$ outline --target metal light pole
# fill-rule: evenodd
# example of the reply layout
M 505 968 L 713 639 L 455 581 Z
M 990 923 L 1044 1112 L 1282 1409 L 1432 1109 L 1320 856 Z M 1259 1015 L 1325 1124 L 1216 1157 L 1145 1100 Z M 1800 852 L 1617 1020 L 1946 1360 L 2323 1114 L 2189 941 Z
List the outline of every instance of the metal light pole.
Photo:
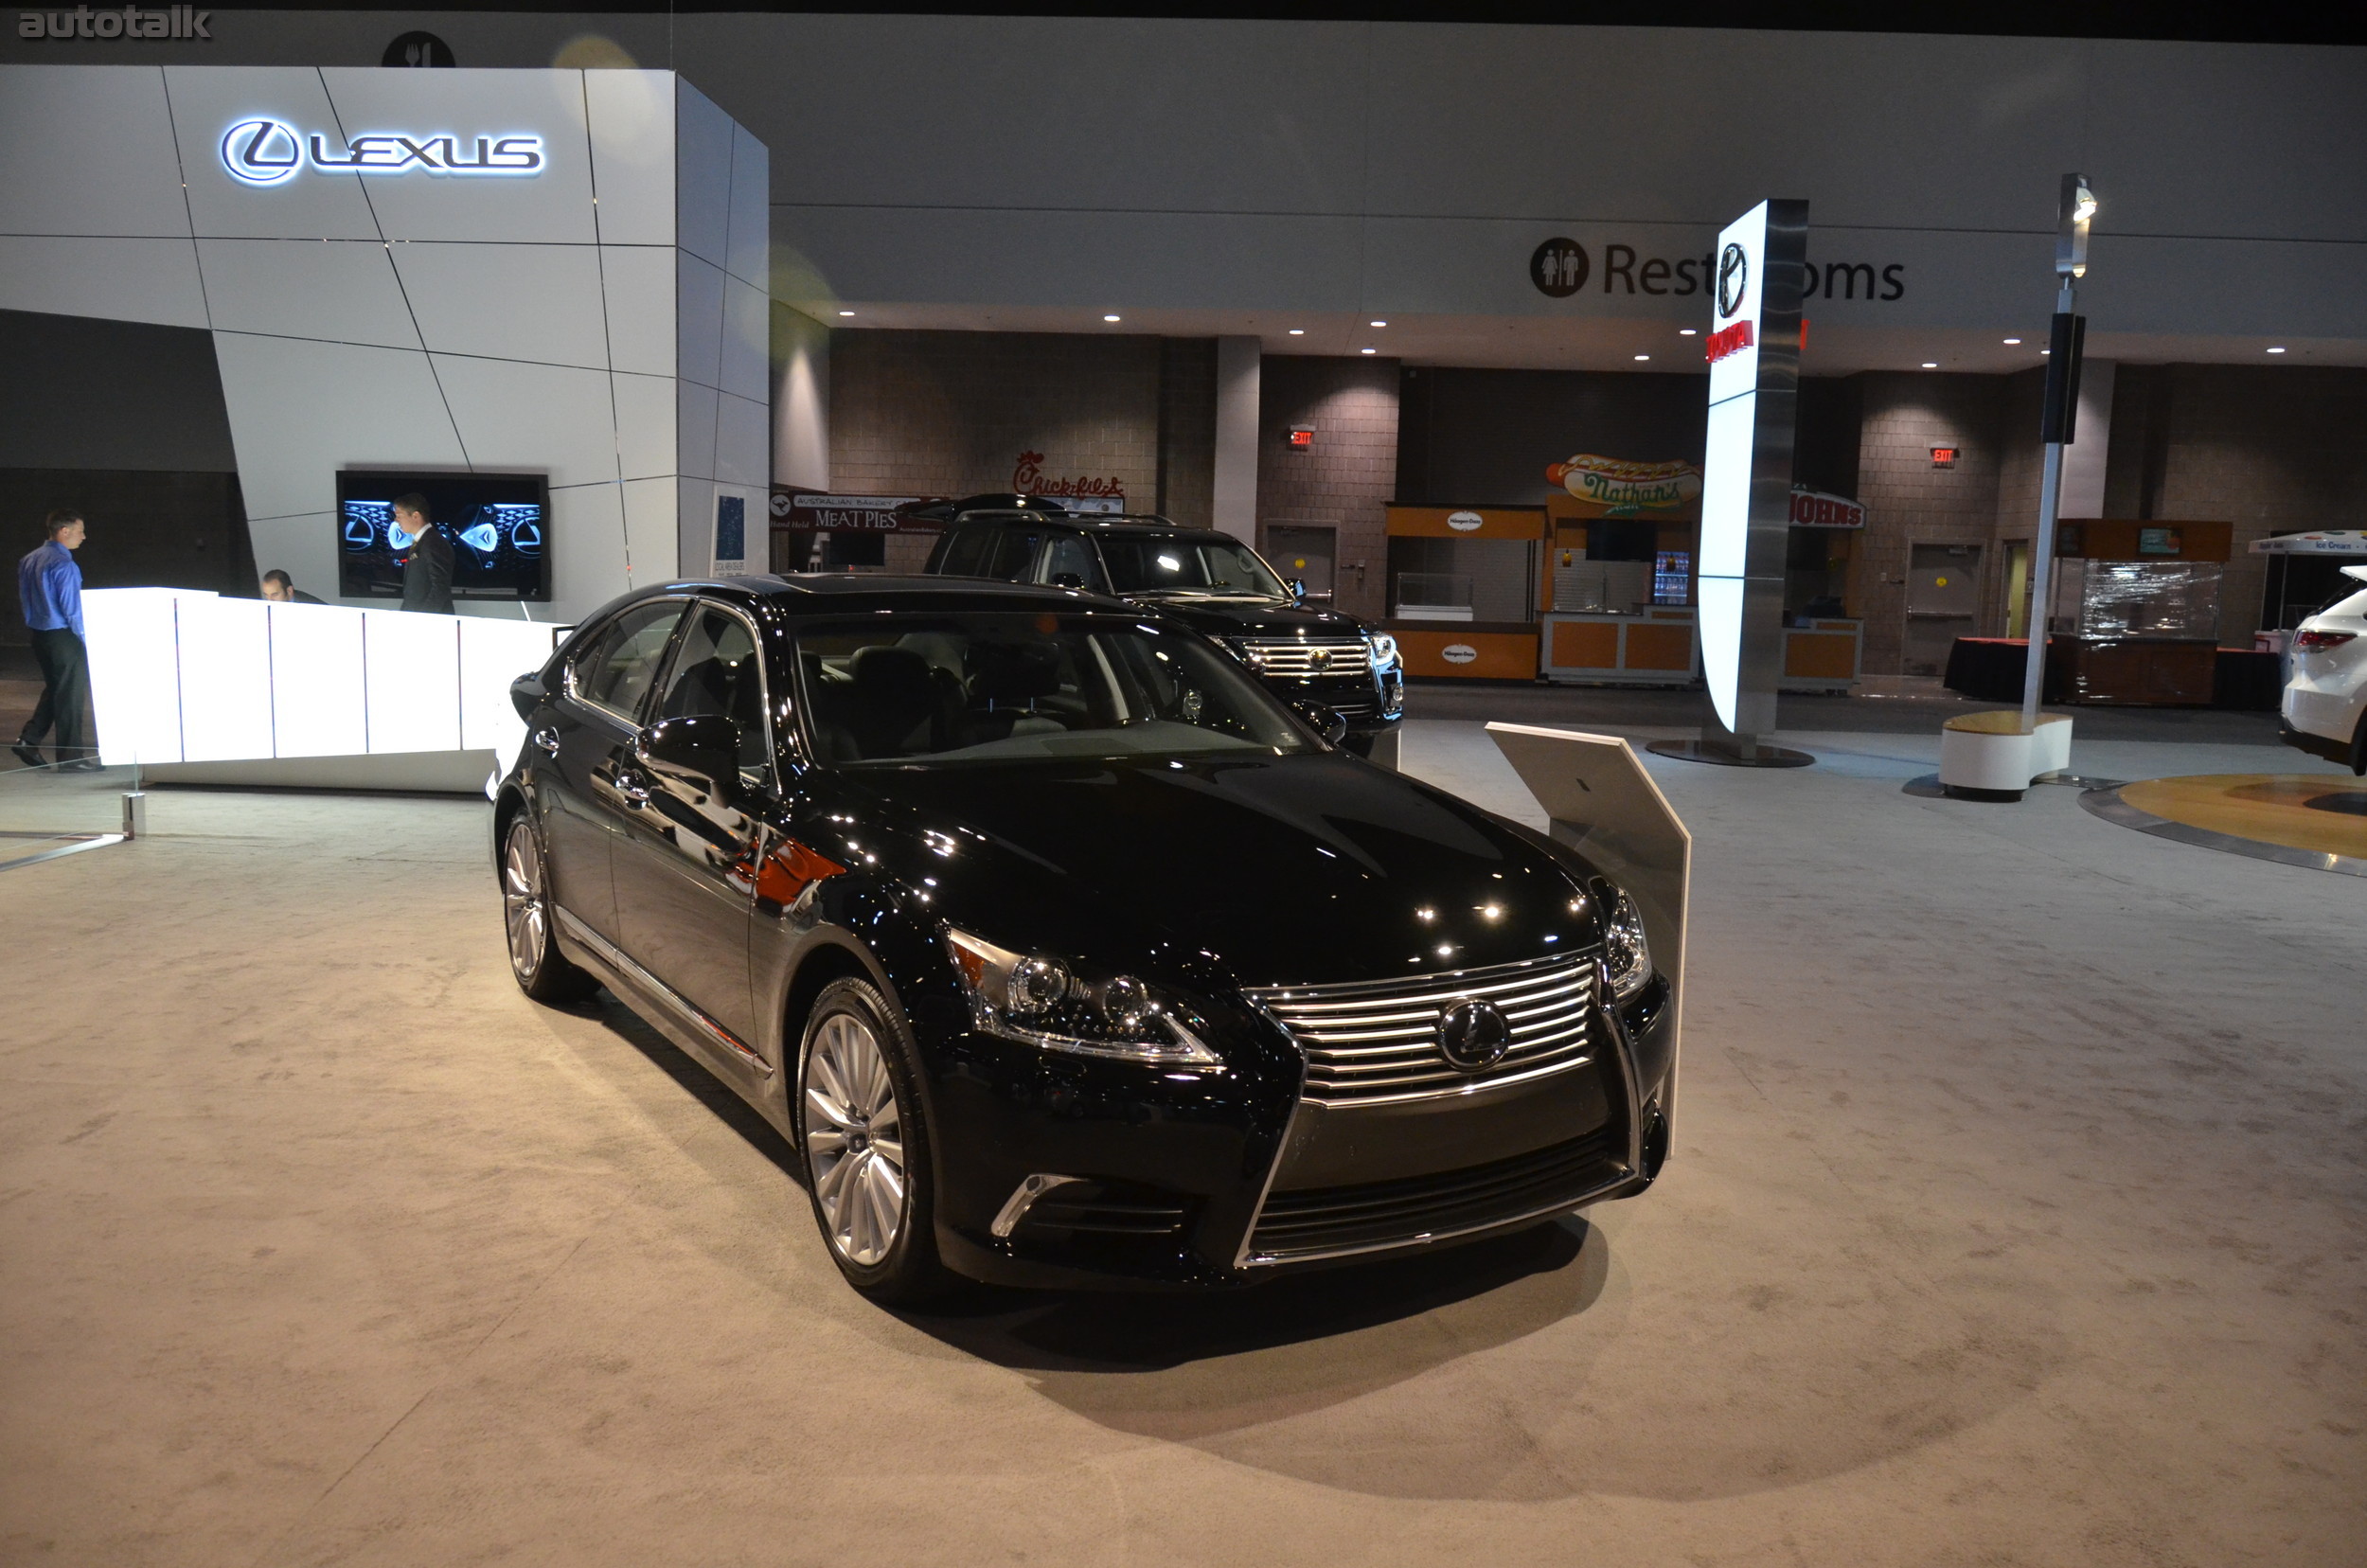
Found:
M 2075 420 L 2084 319 L 2074 313 L 2075 284 L 2085 274 L 2090 223 L 2099 205 L 2083 174 L 2066 173 L 2061 180 L 2056 267 L 2060 286 L 2052 324 L 2042 418 L 2044 458 L 2038 525 L 2032 554 L 2021 734 L 2035 734 L 2041 700 L 2051 609 L 2053 567 L 2065 447 L 2075 438 Z

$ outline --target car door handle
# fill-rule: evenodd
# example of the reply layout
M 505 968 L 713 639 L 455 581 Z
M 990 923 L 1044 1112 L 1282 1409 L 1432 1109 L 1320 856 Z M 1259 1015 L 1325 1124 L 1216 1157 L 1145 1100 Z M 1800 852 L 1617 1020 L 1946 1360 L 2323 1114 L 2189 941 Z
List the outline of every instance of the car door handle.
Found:
M 555 729 L 546 726 L 531 734 L 531 742 L 554 758 L 560 754 L 561 740 Z
M 637 807 L 648 804 L 652 793 L 637 775 L 620 773 L 615 779 L 615 787 L 618 793 L 629 805 Z

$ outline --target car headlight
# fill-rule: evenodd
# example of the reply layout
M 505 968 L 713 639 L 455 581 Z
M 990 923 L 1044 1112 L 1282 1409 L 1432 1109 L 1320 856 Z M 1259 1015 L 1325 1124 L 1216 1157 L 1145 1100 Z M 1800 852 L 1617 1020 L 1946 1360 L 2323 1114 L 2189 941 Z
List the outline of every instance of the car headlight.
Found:
M 1397 666 L 1399 661 L 1399 653 L 1394 635 L 1384 633 L 1367 633 L 1367 639 L 1370 646 L 1372 663 L 1376 671 L 1385 671 Z
M 1633 996 L 1649 982 L 1654 969 L 1641 915 L 1626 891 L 1607 882 L 1598 882 L 1594 889 L 1596 902 L 1603 915 L 1606 967 L 1613 998 L 1622 1002 Z
M 982 1031 L 1052 1050 L 1159 1064 L 1219 1065 L 1221 1061 L 1192 1031 L 1175 1008 L 1141 980 L 1126 974 L 1081 976 L 1064 960 L 1051 955 L 1016 953 L 958 930 L 948 929 L 945 940 L 970 1003 L 974 1025 Z

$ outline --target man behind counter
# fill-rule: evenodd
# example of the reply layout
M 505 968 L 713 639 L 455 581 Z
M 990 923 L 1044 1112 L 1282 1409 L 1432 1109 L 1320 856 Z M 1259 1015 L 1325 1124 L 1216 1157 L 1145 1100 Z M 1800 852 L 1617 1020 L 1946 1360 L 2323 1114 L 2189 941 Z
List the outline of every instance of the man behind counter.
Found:
M 429 520 L 426 497 L 415 491 L 399 497 L 392 504 L 395 528 L 414 541 L 405 561 L 401 609 L 452 615 L 454 612 L 452 586 L 454 565 L 454 550 L 440 526 Z
M 316 597 L 295 587 L 291 577 L 286 571 L 276 568 L 263 574 L 260 584 L 262 597 L 270 602 L 318 604 L 325 602 Z

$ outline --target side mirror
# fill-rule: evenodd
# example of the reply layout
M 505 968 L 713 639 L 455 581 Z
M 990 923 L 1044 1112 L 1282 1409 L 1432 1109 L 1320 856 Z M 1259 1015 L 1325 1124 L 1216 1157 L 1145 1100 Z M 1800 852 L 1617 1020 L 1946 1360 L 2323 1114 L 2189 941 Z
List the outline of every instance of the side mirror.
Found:
M 1316 730 L 1326 743 L 1335 746 L 1342 743 L 1347 734 L 1347 721 L 1338 711 L 1311 703 L 1295 703 L 1290 705 L 1296 714 L 1312 728 Z
M 521 719 L 530 721 L 535 710 L 549 695 L 539 670 L 520 676 L 510 686 L 510 699 Z
M 695 715 L 660 721 L 641 731 L 633 744 L 634 759 L 667 786 L 703 795 L 721 796 L 738 778 L 740 736 L 737 722 L 723 715 Z
M 1308 591 L 1304 580 L 1299 579 L 1287 579 L 1287 585 L 1294 604 L 1304 604 L 1308 596 Z

